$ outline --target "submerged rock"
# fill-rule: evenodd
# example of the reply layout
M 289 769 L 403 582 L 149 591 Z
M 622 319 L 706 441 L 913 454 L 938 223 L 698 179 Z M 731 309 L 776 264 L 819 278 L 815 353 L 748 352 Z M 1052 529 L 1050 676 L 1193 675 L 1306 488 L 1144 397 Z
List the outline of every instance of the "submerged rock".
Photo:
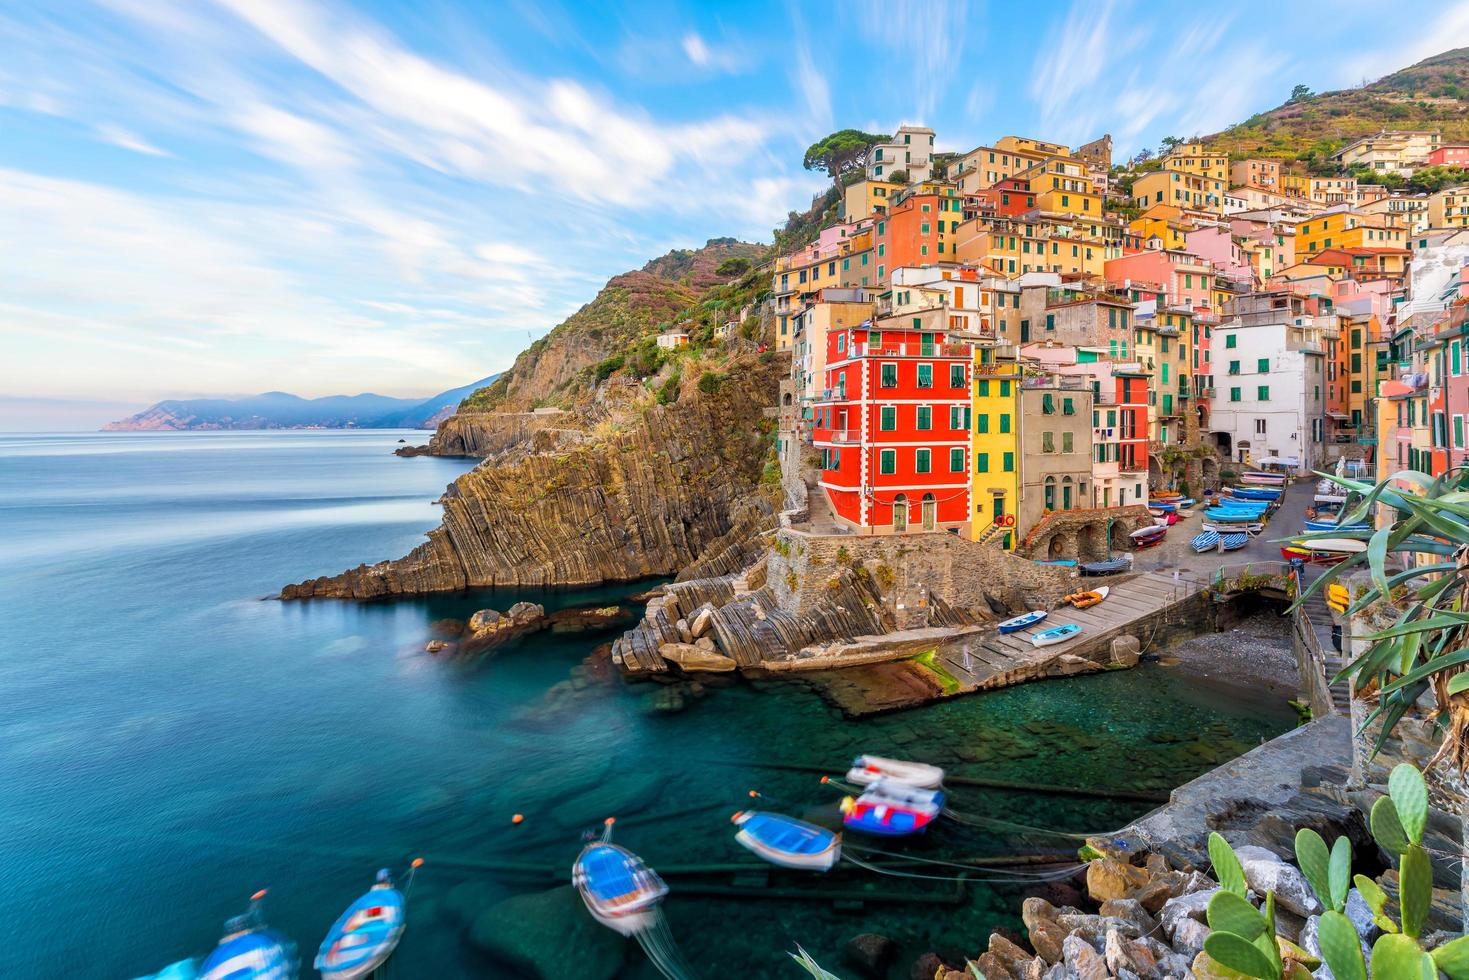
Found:
M 847 964 L 864 976 L 878 978 L 886 976 L 888 969 L 897 951 L 897 944 L 887 937 L 873 933 L 862 933 L 849 940 L 844 950 L 844 958 Z
M 546 627 L 544 606 L 528 602 L 516 602 L 505 614 L 492 609 L 478 610 L 468 621 L 465 636 L 460 645 L 461 653 L 476 654 L 499 648 Z
M 622 968 L 627 946 L 625 939 L 592 919 L 575 889 L 569 885 L 534 894 L 518 895 L 498 903 L 477 917 L 469 935 L 470 941 L 484 954 L 537 980 L 612 980 Z

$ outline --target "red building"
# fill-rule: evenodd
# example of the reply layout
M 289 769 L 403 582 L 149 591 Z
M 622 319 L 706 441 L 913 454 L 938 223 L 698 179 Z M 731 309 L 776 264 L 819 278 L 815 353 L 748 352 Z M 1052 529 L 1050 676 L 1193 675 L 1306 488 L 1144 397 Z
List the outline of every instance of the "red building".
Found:
M 1146 472 L 1148 468 L 1149 442 L 1148 407 L 1148 391 L 1149 375 L 1141 373 L 1122 373 L 1114 369 L 1119 420 L 1119 471 L 1124 472 Z M 1126 503 L 1126 499 L 1119 499 L 1115 504 L 1120 507 Z
M 971 193 L 966 200 L 966 207 L 986 216 L 1017 217 L 1036 210 L 1036 196 L 1029 188 L 1029 181 L 1011 177 L 1001 181 L 988 188 L 980 189 Z
M 812 443 L 821 451 L 821 484 L 837 518 L 859 528 L 894 532 L 966 528 L 970 512 L 969 438 L 971 345 L 947 342 L 944 332 L 887 328 L 910 318 L 895 315 L 860 327 L 828 332 L 824 398 L 816 402 Z
M 1443 166 L 1463 168 L 1469 168 L 1469 145 L 1442 145 L 1429 153 L 1426 159 L 1426 166 Z

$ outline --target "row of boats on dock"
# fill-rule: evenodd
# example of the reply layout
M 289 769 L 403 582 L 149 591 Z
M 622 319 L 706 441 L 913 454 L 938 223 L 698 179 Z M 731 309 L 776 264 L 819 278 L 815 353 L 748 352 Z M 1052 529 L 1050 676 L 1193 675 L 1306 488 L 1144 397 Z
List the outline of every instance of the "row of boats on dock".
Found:
M 1307 534 L 1347 533 L 1369 531 L 1372 525 L 1364 522 L 1342 522 L 1349 495 L 1345 487 L 1330 480 L 1323 480 L 1317 485 L 1312 505 L 1301 531 Z M 1288 561 L 1300 561 L 1313 564 L 1334 564 L 1365 550 L 1368 543 L 1349 537 L 1311 537 L 1292 541 L 1281 548 L 1282 558 Z
M 406 924 L 407 889 L 399 891 L 388 869 L 380 870 L 373 885 L 346 908 L 329 930 L 313 963 L 323 980 L 359 980 L 372 974 L 388 960 L 401 940 Z M 201 963 L 186 961 L 159 975 L 175 980 L 293 980 L 299 973 L 299 960 L 295 943 L 267 924 L 263 911 L 266 889 L 252 895 L 246 912 L 227 921 L 222 938 Z M 413 875 L 423 862 L 416 858 L 409 867 L 408 884 L 411 889 Z

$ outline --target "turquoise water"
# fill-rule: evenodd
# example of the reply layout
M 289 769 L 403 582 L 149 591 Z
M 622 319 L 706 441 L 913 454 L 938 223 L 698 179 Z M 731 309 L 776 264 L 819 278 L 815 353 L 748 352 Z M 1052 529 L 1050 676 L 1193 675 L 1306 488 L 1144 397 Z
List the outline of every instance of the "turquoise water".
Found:
M 923 758 L 974 776 L 1092 787 L 1168 788 L 1286 728 L 1292 716 L 1200 691 L 1161 668 L 1033 685 L 858 723 L 845 722 L 801 685 L 713 687 L 677 715 L 650 711 L 656 688 L 601 679 L 580 664 L 607 635 L 541 635 L 498 658 L 466 665 L 422 653 L 435 621 L 526 598 L 557 607 L 616 601 L 633 588 L 483 594 L 377 604 L 264 601 L 281 583 L 405 553 L 437 519 L 433 500 L 466 463 L 390 456 L 400 432 L 0 435 L 0 903 L 0 977 L 134 977 L 207 950 L 250 892 L 269 885 L 268 917 L 300 943 L 307 964 L 327 926 L 381 866 L 428 858 L 412 894 L 409 931 L 393 963 L 394 977 L 508 977 L 526 975 L 504 959 L 505 932 L 548 941 L 548 975 L 651 977 L 636 946 L 620 947 L 554 894 L 531 916 L 513 900 L 562 885 L 584 829 L 615 813 L 621 840 L 670 872 L 669 923 L 702 977 L 801 976 L 780 954 L 799 941 L 840 974 L 840 947 L 856 932 L 883 931 L 913 956 L 930 948 L 978 951 L 991 925 L 1014 922 L 1022 892 L 838 871 L 823 880 L 786 873 L 755 880 L 706 866 L 751 862 L 732 842 L 728 817 L 757 788 L 788 810 L 830 820 L 838 797 L 814 773 L 759 768 L 759 763 L 807 763 L 839 770 L 859 750 Z M 960 790 L 957 806 L 1041 826 L 1100 831 L 1146 810 L 1144 803 Z M 941 826 L 914 852 L 932 857 L 1044 850 L 1051 843 Z

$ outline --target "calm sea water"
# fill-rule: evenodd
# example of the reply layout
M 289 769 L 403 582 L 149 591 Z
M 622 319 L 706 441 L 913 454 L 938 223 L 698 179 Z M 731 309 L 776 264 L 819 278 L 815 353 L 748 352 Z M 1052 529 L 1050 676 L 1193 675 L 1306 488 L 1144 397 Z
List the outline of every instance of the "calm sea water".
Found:
M 751 860 L 732 843 L 728 817 L 757 788 L 784 810 L 831 820 L 837 797 L 813 773 L 763 768 L 762 763 L 807 763 L 839 770 L 859 750 L 925 758 L 971 775 L 1076 786 L 1168 788 L 1284 729 L 1292 716 L 1200 691 L 1160 667 L 1035 685 L 850 724 L 799 685 L 718 686 L 671 716 L 651 710 L 657 688 L 596 681 L 580 664 L 605 635 L 543 635 L 493 660 L 464 665 L 424 654 L 435 621 L 526 598 L 557 607 L 617 601 L 633 588 L 482 594 L 376 604 L 266 600 L 282 583 L 406 553 L 438 519 L 434 500 L 465 462 L 391 456 L 401 432 L 0 435 L 0 977 L 136 977 L 209 949 L 251 892 L 269 885 L 268 918 L 300 944 L 306 968 L 327 926 L 381 866 L 428 858 L 411 896 L 411 927 L 391 966 L 394 977 L 516 977 L 538 956 L 547 976 L 652 977 L 644 954 L 591 923 L 563 888 L 583 830 L 617 814 L 620 839 L 669 872 L 668 920 L 701 977 L 798 977 L 783 953 L 799 941 L 839 973 L 842 944 L 860 931 L 884 932 L 914 955 L 931 948 L 978 951 L 991 926 L 1016 922 L 1021 891 L 839 871 L 819 880 L 788 873 L 760 879 L 719 867 Z M 970 790 L 956 806 L 1039 826 L 1093 831 L 1117 826 L 1145 808 L 1137 803 Z M 948 825 L 911 848 L 927 857 L 1040 851 L 1058 842 Z

